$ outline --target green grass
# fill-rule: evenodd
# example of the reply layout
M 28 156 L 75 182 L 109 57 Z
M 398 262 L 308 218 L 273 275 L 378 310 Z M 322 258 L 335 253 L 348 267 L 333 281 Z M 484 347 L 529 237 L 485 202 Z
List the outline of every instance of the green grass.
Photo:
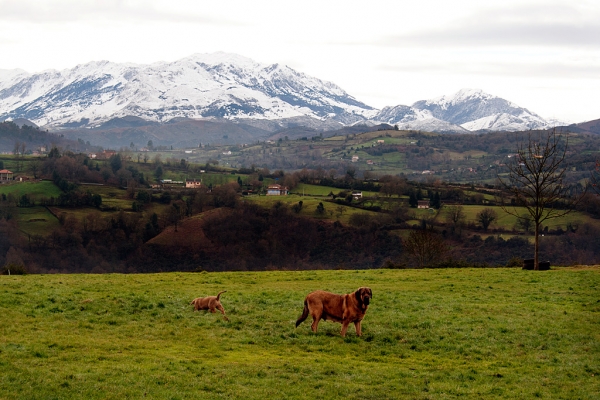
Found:
M 52 181 L 27 181 L 25 182 L 17 182 L 9 184 L 0 185 L 0 194 L 12 194 L 17 198 L 21 197 L 23 194 L 27 194 L 34 199 L 39 199 L 44 197 L 48 198 L 53 197 L 58 197 L 62 192 Z
M 120 275 L 58 275 L 0 276 L 0 398 L 22 399 L 71 398 L 102 399 L 143 398 L 169 399 L 204 398 L 286 398 L 415 399 L 476 398 L 596 398 L 600 392 L 600 305 L 597 294 L 600 287 L 600 269 L 559 268 L 545 273 L 510 269 L 324 271 L 287 272 Z M 311 333 L 308 320 L 296 329 L 294 323 L 301 312 L 303 297 L 312 290 L 323 289 L 339 293 L 351 292 L 360 286 L 370 286 L 375 296 L 363 323 L 363 337 L 357 338 L 352 328 L 345 339 L 339 336 L 340 325 L 322 321 L 318 335 Z M 222 301 L 231 322 L 224 322 L 220 315 L 192 311 L 189 301 L 198 296 L 211 295 L 226 289 Z
M 327 202 L 326 199 L 309 196 L 303 196 L 294 194 L 285 196 L 252 196 L 246 197 L 246 199 L 269 209 L 278 202 L 282 202 L 290 207 L 300 201 L 304 203 L 298 215 L 303 216 L 320 219 L 328 219 L 334 221 L 339 221 L 345 224 L 349 223 L 350 216 L 356 213 L 366 213 L 373 216 L 377 216 L 377 212 L 368 211 L 348 206 Z M 325 209 L 325 213 L 321 215 L 316 214 L 316 210 L 319 203 L 323 203 Z M 340 209 L 344 210 L 340 215 Z
M 36 235 L 47 236 L 53 231 L 60 228 L 60 226 L 57 218 L 48 211 L 45 207 L 37 206 L 33 207 L 18 208 L 17 221 L 19 229 L 23 232 L 29 235 Z
M 492 207 L 484 205 L 464 205 L 463 209 L 465 213 L 467 223 L 471 222 L 479 225 L 476 215 L 485 208 L 492 208 L 498 215 L 498 219 L 491 224 L 490 229 L 499 228 L 508 230 L 512 230 L 517 221 L 517 217 L 503 211 L 501 207 Z M 593 219 L 581 212 L 577 211 L 573 211 L 567 215 L 545 221 L 542 225 L 547 227 L 552 230 L 561 227 L 564 231 L 568 223 L 580 226 L 585 223 L 589 223 L 600 227 L 600 221 Z M 438 217 L 440 222 L 446 222 L 447 209 L 445 207 Z M 517 207 L 516 210 L 519 215 L 528 213 L 524 207 Z

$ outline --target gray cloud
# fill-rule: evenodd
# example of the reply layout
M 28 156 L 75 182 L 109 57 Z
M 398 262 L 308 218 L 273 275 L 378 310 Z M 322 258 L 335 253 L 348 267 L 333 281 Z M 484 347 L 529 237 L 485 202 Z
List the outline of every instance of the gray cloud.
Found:
M 438 73 L 452 73 L 476 75 L 528 77 L 563 78 L 569 78 L 600 79 L 600 65 L 573 65 L 562 63 L 539 63 L 535 64 L 511 63 L 449 63 L 445 62 L 437 64 L 417 64 L 395 65 L 381 65 L 377 68 L 384 71 L 403 72 Z
M 499 46 L 591 47 L 600 47 L 600 13 L 596 10 L 586 13 L 575 8 L 561 5 L 535 8 L 530 6 L 511 9 L 487 10 L 473 15 L 469 18 L 455 21 L 449 26 L 439 29 L 433 29 L 416 33 L 386 37 L 380 40 L 379 44 L 387 46 L 408 47 L 422 46 L 433 47 L 476 47 Z
M 185 23 L 193 23 L 227 25 L 244 25 L 234 21 L 214 18 L 206 15 L 200 15 L 192 13 L 182 13 L 166 12 L 159 10 L 153 6 L 152 2 L 148 1 L 141 4 L 133 4 L 119 0 L 112 0 L 92 1 L 86 0 L 70 1 L 50 0 L 46 1 L 22 0 L 0 0 L 0 20 L 9 21 L 37 23 L 57 23 L 87 21 L 145 21 Z

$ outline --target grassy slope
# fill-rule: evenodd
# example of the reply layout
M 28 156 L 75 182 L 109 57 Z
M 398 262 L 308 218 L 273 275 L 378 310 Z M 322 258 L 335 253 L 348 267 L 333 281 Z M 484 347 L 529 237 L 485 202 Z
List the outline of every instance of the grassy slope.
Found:
M 28 194 L 34 199 L 57 197 L 63 192 L 51 181 L 31 181 L 29 182 L 22 182 L 5 185 L 0 185 L 0 194 L 3 193 L 7 195 L 11 192 L 16 198 L 20 198 L 24 194 Z
M 597 295 L 600 284 L 600 269 L 561 269 L 538 273 L 512 269 L 324 271 L 245 273 L 200 273 L 196 274 L 0 276 L 0 398 L 30 399 L 53 398 L 219 398 L 437 398 L 596 398 L 599 392 L 600 310 Z M 309 320 L 296 329 L 293 324 L 301 312 L 304 295 L 315 288 L 347 293 L 365 284 L 373 288 L 374 299 L 363 323 L 363 338 L 356 338 L 352 328 L 346 339 L 339 337 L 340 325 L 322 321 L 318 335 L 309 332 Z M 213 294 L 222 289 L 229 290 L 221 298 L 231 321 L 227 324 L 218 314 L 194 313 L 188 303 L 195 297 Z

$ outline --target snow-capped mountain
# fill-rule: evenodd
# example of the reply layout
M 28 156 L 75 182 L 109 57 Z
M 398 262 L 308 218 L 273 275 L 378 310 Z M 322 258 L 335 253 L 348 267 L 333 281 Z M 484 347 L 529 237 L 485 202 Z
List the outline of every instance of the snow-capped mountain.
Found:
M 161 62 L 149 65 L 119 64 L 105 61 L 92 62 L 62 71 L 49 70 L 34 75 L 18 70 L 0 72 L 0 120 L 11 118 L 26 118 L 41 126 L 96 126 L 112 118 L 131 115 L 158 122 L 164 122 L 177 117 L 199 118 L 203 117 L 273 119 L 307 116 L 322 120 L 332 119 L 342 124 L 350 124 L 374 115 L 378 111 L 355 99 L 333 83 L 322 81 L 277 64 L 263 65 L 241 56 L 224 53 L 198 54 L 171 63 Z
M 471 131 L 498 130 L 515 131 L 533 129 L 543 129 L 551 127 L 553 123 L 545 120 L 536 114 L 511 102 L 476 89 L 463 89 L 450 96 L 442 96 L 434 99 L 417 101 L 411 106 L 386 107 L 374 118 L 378 120 L 390 124 L 396 124 L 405 129 L 417 129 L 441 132 L 445 131 L 457 133 Z
M 464 89 L 451 96 L 443 96 L 435 99 L 418 101 L 411 106 L 399 105 L 378 110 L 359 101 L 333 83 L 323 81 L 278 64 L 266 65 L 238 55 L 225 53 L 195 54 L 174 62 L 158 62 L 150 65 L 120 64 L 106 61 L 92 62 L 61 71 L 50 70 L 34 74 L 19 70 L 0 70 L 0 120 L 24 118 L 47 128 L 65 128 L 98 127 L 113 119 L 132 116 L 159 123 L 170 121 L 176 118 L 204 118 L 223 119 L 261 128 L 271 130 L 283 129 L 300 124 L 323 130 L 335 130 L 344 125 L 386 123 L 404 129 L 464 133 L 471 131 L 544 129 L 556 124 L 508 101 L 479 90 Z

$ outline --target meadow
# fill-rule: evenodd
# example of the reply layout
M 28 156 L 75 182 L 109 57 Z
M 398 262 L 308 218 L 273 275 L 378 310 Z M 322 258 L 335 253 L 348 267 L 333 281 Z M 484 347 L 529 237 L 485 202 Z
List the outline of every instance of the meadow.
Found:
M 437 399 L 456 398 L 566 398 L 597 399 L 600 392 L 600 300 L 600 267 L 558 268 L 544 272 L 501 269 L 316 271 L 241 273 L 178 273 L 137 275 L 46 275 L 0 276 L 0 398 L 23 399 L 112 399 L 135 398 L 178 399 L 261 398 Z M 346 338 L 339 337 L 340 324 L 321 322 L 317 335 L 310 331 L 310 320 L 295 328 L 305 295 L 316 288 L 346 294 L 366 285 L 373 289 L 373 300 L 363 322 L 363 337 L 357 337 L 352 326 Z M 193 311 L 189 303 L 195 297 L 211 295 L 226 289 L 221 299 L 230 321 L 224 321 L 221 315 Z

